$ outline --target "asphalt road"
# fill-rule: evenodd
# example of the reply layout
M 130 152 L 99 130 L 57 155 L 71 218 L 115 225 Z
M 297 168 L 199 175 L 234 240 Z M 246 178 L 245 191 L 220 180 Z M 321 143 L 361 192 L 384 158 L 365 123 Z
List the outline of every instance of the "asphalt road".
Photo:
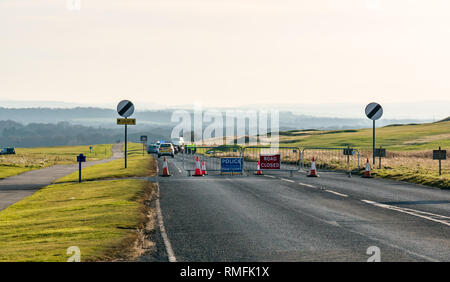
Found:
M 158 179 L 160 186 L 160 204 L 166 232 L 177 261 L 352 261 L 363 262 L 369 260 L 368 248 L 374 246 L 380 249 L 381 261 L 450 261 L 450 192 L 406 183 L 380 179 L 364 179 L 357 176 L 350 178 L 345 174 L 330 172 L 319 172 L 321 178 L 307 178 L 305 172 L 296 172 L 292 178 L 288 173 L 273 173 L 263 176 L 230 176 L 210 175 L 203 177 L 188 177 L 181 159 L 179 155 L 174 159 L 168 158 L 171 177 Z M 160 158 L 159 165 L 161 170 L 162 163 Z
M 30 171 L 15 176 L 0 180 L 0 210 L 2 210 L 26 197 L 31 195 L 40 188 L 50 185 L 56 180 L 62 177 L 72 173 L 78 170 L 78 164 L 74 164 L 72 165 L 57 165 L 42 169 Z M 123 144 L 117 144 L 112 147 L 113 155 L 111 158 L 105 160 L 101 160 L 83 163 L 83 167 L 88 167 L 96 164 L 105 163 L 115 159 L 123 158 L 122 148 Z

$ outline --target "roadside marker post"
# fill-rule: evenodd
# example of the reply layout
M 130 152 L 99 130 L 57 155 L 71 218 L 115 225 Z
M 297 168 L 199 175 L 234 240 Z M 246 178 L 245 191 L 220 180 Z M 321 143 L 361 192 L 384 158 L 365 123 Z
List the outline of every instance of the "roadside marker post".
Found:
M 140 137 L 140 141 L 142 142 L 143 149 L 142 154 L 144 157 L 145 153 L 145 146 L 148 140 L 148 136 L 143 135 L 143 136 Z
M 118 114 L 124 118 L 122 119 L 117 119 L 117 124 L 120 125 L 125 125 L 125 153 L 124 151 L 125 168 L 127 168 L 127 145 L 128 141 L 127 137 L 128 131 L 128 125 L 136 125 L 136 119 L 128 119 L 134 112 L 134 106 L 132 102 L 127 100 L 123 100 L 118 104 L 117 109 Z
M 383 157 L 386 157 L 386 149 L 383 149 L 381 145 L 379 149 L 375 149 L 375 156 L 378 157 L 379 157 L 379 169 L 381 169 L 382 165 L 381 166 L 381 161 Z
M 81 155 L 77 156 L 77 161 L 79 164 L 79 183 L 83 182 L 82 181 L 82 163 L 85 162 L 86 162 L 86 156 L 82 155 L 84 154 L 79 154 Z
M 442 167 L 441 162 L 442 160 L 446 160 L 446 150 L 442 150 L 440 146 L 438 150 L 433 150 L 433 160 L 438 160 L 439 162 L 439 176 L 443 175 L 442 174 Z
M 373 121 L 373 163 L 375 166 L 375 121 L 379 119 L 383 114 L 383 109 L 380 104 L 376 103 L 371 103 L 366 106 L 365 111 L 366 116 Z
M 344 148 L 343 151 L 344 156 L 348 157 L 347 158 L 347 165 L 348 177 L 352 177 L 350 167 L 350 155 L 351 157 L 354 153 L 354 149 L 349 146 L 346 147 L 348 148 Z

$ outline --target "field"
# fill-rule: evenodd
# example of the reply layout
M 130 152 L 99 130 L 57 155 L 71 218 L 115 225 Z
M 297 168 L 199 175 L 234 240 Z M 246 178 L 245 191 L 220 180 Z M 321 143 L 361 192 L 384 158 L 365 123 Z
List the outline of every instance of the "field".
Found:
M 19 174 L 30 170 L 42 168 L 58 164 L 67 164 L 76 163 L 76 156 L 82 153 L 87 156 L 87 161 L 105 159 L 112 156 L 112 145 L 108 144 L 109 145 L 93 145 L 92 154 L 90 151 L 89 146 L 70 146 L 52 147 L 30 148 L 16 148 L 16 155 L 0 155 L 0 179 Z
M 446 189 L 450 188 L 450 167 L 449 160 L 442 161 L 442 175 L 438 176 L 438 161 L 432 159 L 432 151 L 440 146 L 447 151 L 447 158 L 450 158 L 450 121 L 415 125 L 393 125 L 376 129 L 376 141 L 377 147 L 381 145 L 387 150 L 387 157 L 382 159 L 382 167 L 378 170 L 378 158 L 376 165 L 372 167 L 374 175 L 378 176 L 428 185 Z M 372 151 L 371 147 L 372 137 L 372 129 L 362 129 L 358 130 L 339 130 L 335 131 L 295 130 L 280 133 L 280 146 L 297 146 L 301 149 L 315 147 L 350 147 L 359 149 L 362 167 L 368 157 L 371 161 Z M 325 167 L 345 169 L 345 164 L 333 161 L 336 157 L 328 156 L 322 152 L 316 152 L 316 157 Z M 314 153 L 309 152 L 308 160 Z

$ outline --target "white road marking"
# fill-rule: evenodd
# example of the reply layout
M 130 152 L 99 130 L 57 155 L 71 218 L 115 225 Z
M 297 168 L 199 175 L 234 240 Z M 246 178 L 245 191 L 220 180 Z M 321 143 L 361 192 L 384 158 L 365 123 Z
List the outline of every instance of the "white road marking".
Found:
M 294 183 L 295 181 L 289 179 L 281 178 L 280 179 L 280 180 L 289 182 Z
M 319 188 L 313 185 L 308 184 L 299 182 L 298 184 L 304 186 L 311 188 L 316 188 L 314 189 Z
M 264 175 L 265 177 L 276 178 L 276 177 L 269 175 Z
M 450 226 L 450 217 L 431 213 L 415 210 L 407 208 L 403 208 L 395 206 L 380 203 L 372 201 L 366 200 L 360 200 L 363 202 L 379 207 L 392 210 L 411 215 L 425 219 L 435 222 Z
M 344 197 L 348 197 L 349 196 L 338 192 L 337 192 L 330 190 L 324 190 L 327 192 L 340 196 Z
M 176 258 L 174 253 L 169 239 L 168 238 L 165 228 L 159 199 L 160 197 L 160 192 L 159 183 L 156 183 L 156 209 L 158 221 L 158 224 L 160 229 L 161 235 L 163 239 L 166 250 L 168 256 L 169 262 L 177 262 Z M 157 175 L 159 175 L 159 166 L 157 166 Z

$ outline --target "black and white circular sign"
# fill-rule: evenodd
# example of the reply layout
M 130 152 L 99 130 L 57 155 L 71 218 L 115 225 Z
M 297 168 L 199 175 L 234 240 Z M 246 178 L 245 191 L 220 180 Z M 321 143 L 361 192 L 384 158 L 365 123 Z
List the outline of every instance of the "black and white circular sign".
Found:
M 117 107 L 117 111 L 121 117 L 127 118 L 131 116 L 134 112 L 134 107 L 133 103 L 127 100 L 124 100 L 120 102 Z
M 365 113 L 368 118 L 372 120 L 378 120 L 383 114 L 383 108 L 377 103 L 371 103 L 367 105 L 365 109 Z

